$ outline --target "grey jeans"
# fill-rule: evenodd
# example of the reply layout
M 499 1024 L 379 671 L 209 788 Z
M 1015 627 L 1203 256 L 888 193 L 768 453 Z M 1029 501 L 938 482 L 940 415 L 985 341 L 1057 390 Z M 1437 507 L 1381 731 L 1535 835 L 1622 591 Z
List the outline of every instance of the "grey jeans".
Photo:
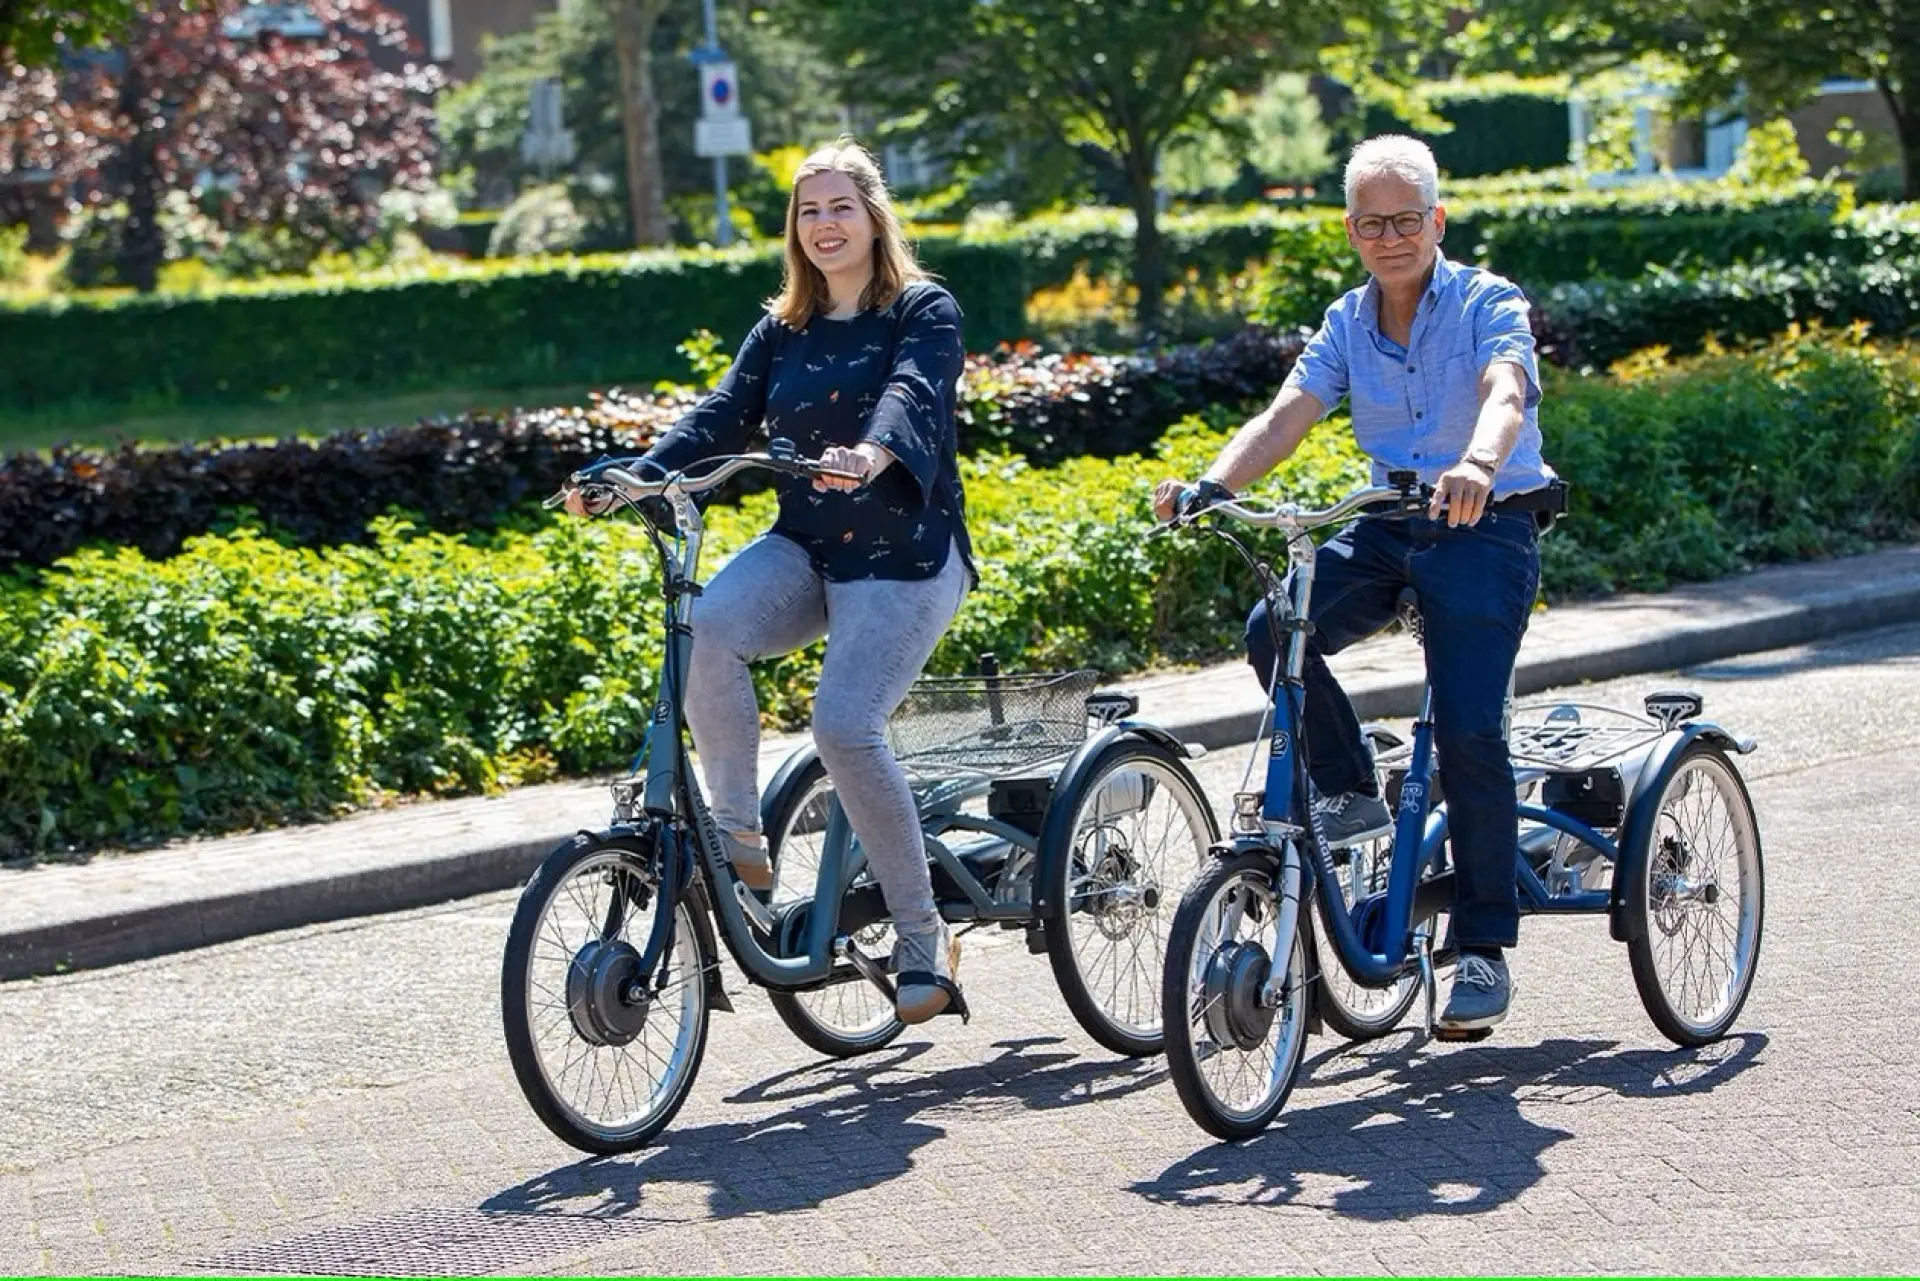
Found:
M 748 545 L 715 575 L 690 610 L 693 639 L 684 712 L 700 757 L 715 820 L 725 830 L 742 833 L 759 830 L 758 709 L 748 669 L 751 661 L 793 652 L 826 635 L 827 645 L 813 710 L 812 736 L 901 936 L 932 932 L 937 922 L 920 823 L 909 783 L 886 743 L 885 723 L 922 669 L 959 608 L 967 587 L 966 566 L 956 546 L 935 578 L 921 581 L 868 580 L 841 583 L 822 579 L 801 546 L 771 532 Z

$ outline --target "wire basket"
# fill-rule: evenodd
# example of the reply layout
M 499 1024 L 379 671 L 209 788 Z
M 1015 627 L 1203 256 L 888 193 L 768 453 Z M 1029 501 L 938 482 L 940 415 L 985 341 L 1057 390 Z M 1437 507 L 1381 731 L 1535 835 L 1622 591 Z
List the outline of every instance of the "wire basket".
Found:
M 1087 723 L 1086 699 L 1099 679 L 1095 671 L 922 678 L 916 681 L 888 723 L 889 745 L 904 767 L 918 773 L 962 772 L 1003 775 L 1071 752 L 1086 737 Z

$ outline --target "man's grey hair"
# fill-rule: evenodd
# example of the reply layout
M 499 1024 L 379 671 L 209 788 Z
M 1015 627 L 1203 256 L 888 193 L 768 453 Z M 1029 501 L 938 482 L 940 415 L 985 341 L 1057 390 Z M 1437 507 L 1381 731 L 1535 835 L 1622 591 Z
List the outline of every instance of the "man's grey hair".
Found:
M 1348 209 L 1353 209 L 1359 188 L 1366 180 L 1383 175 L 1398 177 L 1416 186 L 1427 205 L 1439 204 L 1439 181 L 1437 165 L 1432 151 L 1425 143 L 1407 135 L 1385 134 L 1364 140 L 1353 149 L 1344 172 L 1345 201 Z

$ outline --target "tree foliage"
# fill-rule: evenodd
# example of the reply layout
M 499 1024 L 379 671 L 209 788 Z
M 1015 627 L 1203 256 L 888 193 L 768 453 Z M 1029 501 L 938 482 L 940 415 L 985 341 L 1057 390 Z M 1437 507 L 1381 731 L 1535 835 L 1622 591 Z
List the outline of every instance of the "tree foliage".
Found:
M 1754 116 L 1778 115 L 1813 97 L 1822 81 L 1834 77 L 1866 79 L 1879 86 L 1895 121 L 1905 158 L 1908 199 L 1920 197 L 1920 5 L 1908 0 L 1829 0 L 1816 6 L 1793 0 L 1708 0 L 1681 6 L 1662 0 L 1488 0 L 1455 43 L 1472 65 L 1586 73 L 1627 63 L 1650 54 L 1666 55 L 1676 68 L 1681 105 L 1702 110 L 1742 104 Z
M 890 130 L 911 133 L 955 158 L 1004 155 L 1008 145 L 1046 137 L 1062 148 L 1097 147 L 1118 174 L 1136 217 L 1135 273 L 1143 330 L 1155 327 L 1166 280 L 1165 257 L 1158 230 L 1159 168 L 1164 152 L 1177 138 L 1211 129 L 1214 107 L 1229 91 L 1252 92 L 1273 72 L 1308 64 L 1326 20 L 1321 6 L 1272 0 L 789 0 L 775 11 L 845 70 L 841 90 L 849 99 L 879 111 Z
M 14 66 L 0 85 L 0 179 L 12 171 L 39 170 L 70 200 L 97 210 L 125 210 L 117 250 L 124 282 L 150 290 L 163 253 L 159 221 L 164 205 L 186 203 L 217 236 L 249 231 L 283 238 L 310 251 L 365 242 L 377 231 L 382 192 L 429 186 L 436 158 L 430 100 L 438 72 L 408 63 L 387 70 L 376 62 L 375 49 L 405 55 L 409 38 L 399 15 L 376 0 L 309 0 L 307 7 L 328 33 L 312 40 L 264 32 L 251 38 L 228 24 L 239 4 L 161 5 L 141 12 L 118 47 L 106 55 L 75 59 L 58 69 Z
M 138 0 L 69 0 L 65 3 L 46 5 L 29 0 L 0 0 L 0 67 L 23 66 L 43 67 L 54 64 L 62 54 L 108 44 L 121 37 L 131 26 L 139 6 Z
M 1305 75 L 1289 72 L 1272 76 L 1253 94 L 1226 93 L 1210 115 L 1211 128 L 1198 129 L 1175 140 L 1164 155 L 1161 172 L 1163 186 L 1177 195 L 1231 192 L 1249 174 L 1262 186 L 1275 183 L 1302 184 L 1324 176 L 1333 165 L 1330 132 L 1322 120 L 1317 98 L 1310 92 Z
M 483 196 L 505 201 L 531 179 L 565 178 L 573 201 L 590 223 L 588 243 L 609 246 L 627 224 L 627 164 L 613 22 L 606 0 L 563 0 L 554 11 L 541 14 L 527 31 L 499 37 L 488 45 L 481 72 L 440 99 L 440 122 L 449 168 L 472 168 Z M 743 112 L 752 120 L 755 144 L 763 150 L 822 142 L 839 128 L 838 104 L 814 49 L 767 22 L 764 11 L 724 5 L 718 12 L 719 39 L 740 70 Z M 658 18 L 650 48 L 664 196 L 683 240 L 707 224 L 692 225 L 710 207 L 711 163 L 694 154 L 693 136 L 698 107 L 697 71 L 685 55 L 703 39 L 698 0 L 672 0 Z M 542 175 L 519 156 L 518 145 L 528 123 L 530 86 L 541 78 L 556 78 L 562 85 L 567 127 L 573 131 L 580 150 L 565 174 Z M 768 206 L 772 192 L 741 192 L 741 183 L 767 180 L 734 170 L 735 194 L 757 196 L 753 203 Z M 784 190 L 776 202 L 784 213 Z

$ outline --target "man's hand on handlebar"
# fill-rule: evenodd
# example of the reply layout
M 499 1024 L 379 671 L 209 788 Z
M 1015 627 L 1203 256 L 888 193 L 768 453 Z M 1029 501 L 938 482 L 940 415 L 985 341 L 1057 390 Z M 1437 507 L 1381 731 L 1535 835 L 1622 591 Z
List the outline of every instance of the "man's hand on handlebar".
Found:
M 1475 525 L 1486 512 L 1492 496 L 1493 478 L 1486 469 L 1476 463 L 1463 459 L 1441 475 L 1428 506 L 1428 517 L 1438 520 L 1444 508 L 1448 526 Z
M 1156 519 L 1164 523 L 1177 517 L 1190 518 L 1219 503 L 1233 500 L 1234 494 L 1226 486 L 1210 478 L 1205 478 L 1192 484 L 1173 479 L 1163 480 L 1156 486 L 1153 497 L 1153 506 Z

